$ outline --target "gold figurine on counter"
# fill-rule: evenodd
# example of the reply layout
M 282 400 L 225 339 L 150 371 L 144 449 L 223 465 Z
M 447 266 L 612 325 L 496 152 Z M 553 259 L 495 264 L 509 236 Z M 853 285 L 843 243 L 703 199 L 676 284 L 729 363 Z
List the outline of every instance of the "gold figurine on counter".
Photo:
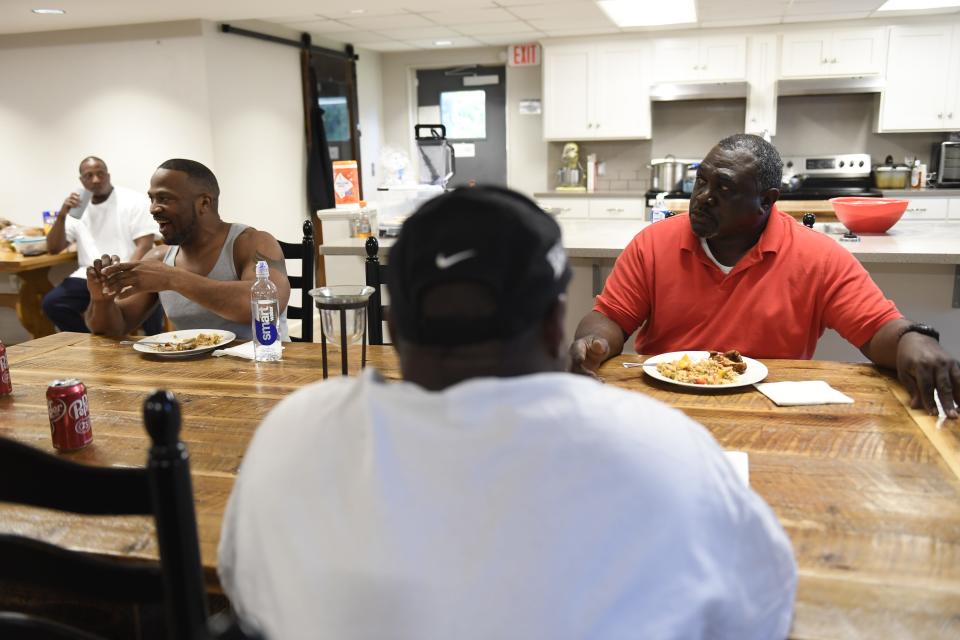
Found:
M 580 163 L 580 152 L 578 144 L 574 142 L 564 144 L 561 156 L 561 168 L 557 171 L 559 185 L 555 188 L 558 191 L 586 192 L 585 179 L 585 174 Z

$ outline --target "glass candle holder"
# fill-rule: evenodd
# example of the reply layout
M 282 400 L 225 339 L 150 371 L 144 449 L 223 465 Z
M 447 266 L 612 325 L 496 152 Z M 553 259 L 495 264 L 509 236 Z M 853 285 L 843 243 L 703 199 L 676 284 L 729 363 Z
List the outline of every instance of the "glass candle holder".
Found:
M 313 298 L 320 313 L 321 327 L 322 361 L 323 379 L 328 378 L 327 337 L 341 346 L 341 368 L 343 376 L 348 374 L 348 346 L 358 341 L 362 342 L 362 357 L 361 368 L 365 367 L 367 340 L 366 336 L 367 318 L 367 307 L 370 296 L 374 293 L 374 288 L 366 285 L 340 285 L 312 289 L 308 292 Z

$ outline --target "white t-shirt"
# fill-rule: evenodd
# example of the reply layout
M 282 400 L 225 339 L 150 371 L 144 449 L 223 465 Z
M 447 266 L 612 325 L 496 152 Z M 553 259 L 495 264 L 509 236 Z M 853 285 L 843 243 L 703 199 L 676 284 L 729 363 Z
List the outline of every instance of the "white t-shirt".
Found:
M 148 235 L 159 236 L 159 230 L 149 211 L 150 203 L 147 195 L 123 187 L 115 186 L 107 200 L 98 204 L 90 203 L 79 220 L 68 215 L 65 222 L 65 230 L 68 243 L 76 242 L 79 268 L 69 277 L 86 278 L 86 268 L 92 265 L 94 260 L 105 254 L 118 256 L 123 260 L 129 259 L 135 249 L 135 239 Z
M 409 383 L 383 383 L 369 369 L 358 379 L 340 378 L 304 387 L 282 401 L 262 422 L 246 454 L 224 518 L 218 570 L 227 595 L 242 615 L 272 638 L 469 639 L 770 639 L 786 637 L 791 622 L 797 571 L 788 539 L 768 506 L 736 476 L 718 444 L 701 425 L 651 398 L 569 374 L 548 373 L 505 379 L 474 379 L 437 393 Z

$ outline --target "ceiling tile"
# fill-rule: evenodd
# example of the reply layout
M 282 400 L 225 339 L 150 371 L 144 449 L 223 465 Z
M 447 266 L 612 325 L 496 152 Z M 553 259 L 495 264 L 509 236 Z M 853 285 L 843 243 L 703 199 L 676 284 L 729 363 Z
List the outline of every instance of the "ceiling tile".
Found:
M 537 18 L 526 20 L 534 28 L 543 31 L 555 29 L 574 29 L 578 28 L 591 29 L 609 29 L 613 31 L 620 30 L 617 26 L 606 18 L 591 19 L 571 17 L 556 17 L 552 18 Z
M 426 12 L 419 15 L 438 24 L 447 25 L 457 25 L 475 23 L 509 22 L 516 21 L 517 17 L 502 8 L 492 9 L 467 9 L 452 11 Z
M 400 6 L 409 11 L 421 13 L 425 12 L 446 11 L 457 9 L 496 8 L 496 3 L 492 0 L 395 0 L 395 4 Z
M 327 20 L 317 20 L 309 22 L 283 24 L 298 31 L 308 31 L 314 33 L 332 33 L 356 30 L 352 26 L 337 21 Z
M 853 1 L 836 2 L 821 0 L 808 2 L 791 4 L 786 11 L 786 15 L 841 15 L 859 13 L 867 14 L 873 10 L 872 6 L 865 7 L 859 2 L 859 6 Z
M 436 46 L 433 39 L 421 40 L 411 40 L 406 42 L 419 48 L 434 50 L 440 51 L 446 49 L 484 46 L 477 40 L 462 36 L 451 38 L 446 38 L 454 43 L 448 46 Z
M 563 28 L 547 29 L 543 30 L 547 37 L 561 37 L 585 35 L 594 35 L 614 33 L 622 33 L 619 29 L 615 27 L 609 28 Z
M 536 31 L 531 31 L 521 34 L 490 35 L 478 36 L 476 39 L 486 45 L 502 45 L 504 46 L 516 44 L 523 44 L 537 41 L 543 37 L 543 33 Z
M 451 39 L 457 37 L 462 37 L 462 34 L 450 28 L 437 25 L 433 26 L 403 29 L 382 29 L 377 31 L 393 40 L 403 40 L 408 41 L 412 40 L 433 39 Z
M 533 5 L 510 7 L 509 11 L 518 17 L 525 19 L 540 18 L 601 18 L 610 22 L 605 13 L 595 2 L 552 2 Z
M 402 14 L 407 13 L 401 6 L 395 5 L 390 5 L 378 7 L 374 6 L 366 6 L 367 3 L 363 2 L 360 7 L 350 8 L 347 6 L 342 6 L 338 8 L 332 8 L 323 7 L 317 10 L 317 15 L 330 19 L 349 19 L 370 17 Z
M 327 36 L 343 42 L 349 42 L 355 44 L 362 44 L 388 41 L 393 39 L 380 33 L 368 31 L 346 31 L 329 34 Z
M 355 29 L 378 30 L 396 28 L 407 28 L 435 26 L 433 23 L 418 15 L 412 14 L 400 14 L 402 15 L 358 17 L 340 20 L 346 24 L 352 25 Z
M 390 52 L 416 50 L 416 46 L 407 43 L 394 41 L 384 41 L 386 42 L 366 44 L 358 48 L 363 49 L 367 49 L 380 52 Z
M 472 36 L 495 35 L 501 35 L 517 33 L 540 33 L 521 21 L 516 21 L 509 23 L 495 23 L 465 24 L 452 27 L 456 31 L 465 35 Z
M 779 24 L 782 19 L 778 16 L 771 16 L 767 17 L 759 17 L 750 19 L 742 18 L 722 19 L 703 21 L 699 23 L 702 28 L 713 28 L 766 25 L 775 24 Z

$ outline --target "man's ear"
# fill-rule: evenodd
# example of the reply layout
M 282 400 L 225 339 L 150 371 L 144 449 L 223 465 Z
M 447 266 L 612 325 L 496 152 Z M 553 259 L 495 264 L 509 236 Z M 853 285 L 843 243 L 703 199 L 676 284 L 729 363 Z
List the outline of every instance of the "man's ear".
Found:
M 779 198 L 780 190 L 776 188 L 772 188 L 761 193 L 761 207 L 764 212 L 769 212 L 774 204 Z
M 212 211 L 212 207 L 213 199 L 209 194 L 204 193 L 197 196 L 197 209 L 203 213 L 207 213 Z

